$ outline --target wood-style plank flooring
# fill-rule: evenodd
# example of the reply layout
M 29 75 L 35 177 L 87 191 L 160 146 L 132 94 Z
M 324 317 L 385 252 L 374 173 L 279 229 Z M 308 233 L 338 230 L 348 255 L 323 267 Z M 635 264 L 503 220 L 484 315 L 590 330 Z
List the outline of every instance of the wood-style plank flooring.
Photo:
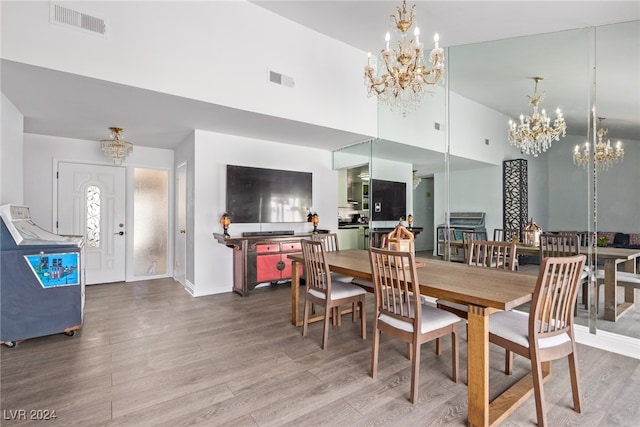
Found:
M 173 279 L 87 286 L 84 326 L 74 337 L 56 335 L 28 340 L 11 349 L 1 348 L 1 425 L 5 426 L 24 425 L 53 426 L 137 426 L 228 425 L 235 426 L 392 425 L 413 426 L 466 425 L 467 404 L 465 327 L 461 324 L 461 381 L 456 384 L 450 380 L 450 341 L 445 338 L 443 356 L 434 356 L 434 342 L 423 345 L 418 404 L 409 404 L 410 363 L 405 357 L 406 346 L 383 335 L 377 380 L 369 377 L 373 295 L 368 296 L 368 339 L 358 337 L 358 323 L 351 323 L 350 315 L 344 316 L 342 326 L 331 328 L 327 351 L 320 350 L 322 324 L 313 324 L 306 339 L 290 323 L 290 289 L 288 284 L 257 289 L 246 299 L 231 293 L 193 298 Z M 580 345 L 578 347 L 584 412 L 581 416 L 573 411 L 566 361 L 553 362 L 553 378 L 545 385 L 548 419 L 550 426 L 637 426 L 640 415 L 640 361 Z M 517 356 L 513 376 L 503 375 L 503 352 L 496 347 L 491 350 L 491 397 L 530 371 L 528 361 Z M 506 426 L 535 426 L 535 405 L 532 397 L 502 424 Z M 55 421 L 15 420 L 22 409 L 29 418 L 31 410 L 55 410 Z

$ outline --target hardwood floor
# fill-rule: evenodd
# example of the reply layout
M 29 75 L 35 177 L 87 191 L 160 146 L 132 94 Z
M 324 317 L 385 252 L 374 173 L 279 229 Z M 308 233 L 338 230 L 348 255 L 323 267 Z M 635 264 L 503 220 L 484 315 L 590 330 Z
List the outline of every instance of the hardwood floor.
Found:
M 330 329 L 327 351 L 320 350 L 322 324 L 312 324 L 306 339 L 290 323 L 290 285 L 259 288 L 244 299 L 232 293 L 193 298 L 172 278 L 150 281 L 87 286 L 84 327 L 73 337 L 58 335 L 28 340 L 11 349 L 3 347 L 0 356 L 2 425 L 126 426 L 235 425 L 239 426 L 384 425 L 466 425 L 466 328 L 461 327 L 460 379 L 457 384 L 450 381 L 450 341 L 445 338 L 443 355 L 434 355 L 434 342 L 423 345 L 418 404 L 409 404 L 410 362 L 405 358 L 405 345 L 383 335 L 377 381 L 369 377 L 373 296 L 368 294 L 368 340 L 360 339 L 357 325 L 344 315 L 342 326 Z M 553 363 L 553 377 L 545 386 L 549 425 L 636 426 L 640 415 L 640 361 L 580 345 L 578 351 L 584 414 L 574 413 L 566 361 Z M 529 372 L 528 360 L 516 356 L 513 376 L 503 375 L 503 352 L 496 347 L 491 349 L 491 397 Z M 532 397 L 502 424 L 506 426 L 535 426 L 535 406 Z M 57 419 L 48 421 L 29 420 L 32 410 L 55 411 Z

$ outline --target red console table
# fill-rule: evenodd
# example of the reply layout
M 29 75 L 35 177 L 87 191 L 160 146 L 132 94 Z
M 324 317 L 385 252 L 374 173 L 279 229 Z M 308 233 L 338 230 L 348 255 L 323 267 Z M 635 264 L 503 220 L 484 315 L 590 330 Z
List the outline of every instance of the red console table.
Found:
M 310 238 L 312 234 L 278 235 L 242 237 L 231 237 L 225 238 L 223 234 L 213 233 L 218 242 L 233 249 L 233 291 L 242 296 L 247 296 L 249 291 L 254 289 L 259 283 L 284 281 L 292 279 L 291 260 L 286 257 L 290 254 L 301 252 L 300 239 Z

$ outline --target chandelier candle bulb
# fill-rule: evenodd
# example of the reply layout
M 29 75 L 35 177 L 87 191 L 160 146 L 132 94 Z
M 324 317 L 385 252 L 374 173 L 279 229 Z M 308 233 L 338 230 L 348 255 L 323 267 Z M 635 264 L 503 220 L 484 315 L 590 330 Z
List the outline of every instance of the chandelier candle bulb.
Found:
M 420 31 L 418 27 L 416 27 L 414 31 L 415 41 L 417 49 L 418 48 L 420 47 L 419 37 Z
M 439 34 L 437 33 L 434 34 L 435 49 L 439 49 Z
M 389 52 L 390 33 L 388 31 L 385 36 L 385 40 L 386 44 L 385 52 Z

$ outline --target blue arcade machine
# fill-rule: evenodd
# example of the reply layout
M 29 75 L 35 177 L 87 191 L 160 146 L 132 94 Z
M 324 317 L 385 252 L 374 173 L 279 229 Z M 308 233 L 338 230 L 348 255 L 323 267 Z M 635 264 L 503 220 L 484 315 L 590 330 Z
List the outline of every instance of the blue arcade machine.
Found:
M 31 219 L 28 207 L 13 205 L 0 206 L 0 292 L 0 343 L 13 348 L 18 342 L 32 338 L 61 333 L 71 336 L 82 326 L 83 320 L 84 297 L 83 238 L 79 236 L 63 236 L 51 233 L 37 226 Z

